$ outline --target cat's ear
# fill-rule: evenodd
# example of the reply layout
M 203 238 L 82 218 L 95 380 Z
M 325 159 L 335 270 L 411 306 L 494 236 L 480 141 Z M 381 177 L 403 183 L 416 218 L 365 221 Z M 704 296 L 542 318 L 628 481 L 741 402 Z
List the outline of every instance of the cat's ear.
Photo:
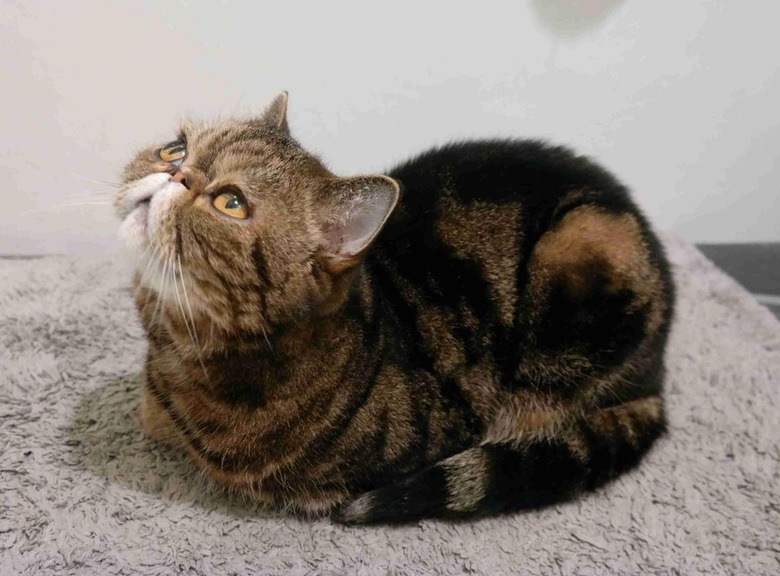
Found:
M 378 175 L 347 178 L 340 178 L 329 181 L 321 193 L 319 200 L 319 223 L 324 234 L 327 257 L 334 271 L 342 271 L 356 264 L 382 229 L 397 205 L 400 195 L 400 188 L 398 183 L 390 177 Z
M 283 91 L 277 96 L 263 114 L 262 118 L 262 122 L 275 128 L 285 134 L 289 134 L 289 128 L 287 122 L 287 113 L 288 95 L 287 91 Z

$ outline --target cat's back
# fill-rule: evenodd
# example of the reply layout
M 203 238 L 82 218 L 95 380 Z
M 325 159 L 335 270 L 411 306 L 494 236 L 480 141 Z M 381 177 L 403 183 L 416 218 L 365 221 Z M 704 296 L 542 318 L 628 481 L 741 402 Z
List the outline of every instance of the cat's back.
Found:
M 626 189 L 615 177 L 596 163 L 563 147 L 532 140 L 489 140 L 457 143 L 429 150 L 388 172 L 402 186 L 402 199 L 366 260 L 369 270 L 393 307 L 393 314 L 405 324 L 418 324 L 416 338 L 436 349 L 444 333 L 465 342 L 463 348 L 475 359 L 489 352 L 510 360 L 507 370 L 515 365 L 514 350 L 496 350 L 501 342 L 511 347 L 527 330 L 528 318 L 545 306 L 561 317 L 560 333 L 567 332 L 572 311 L 606 299 L 599 286 L 621 286 L 620 298 L 633 292 L 659 302 L 651 307 L 664 311 L 654 330 L 665 333 L 673 292 L 669 270 L 662 247 Z M 583 283 L 586 278 L 588 286 L 559 306 L 552 306 L 552 299 Z M 615 315 L 624 314 L 624 302 L 615 303 Z
M 383 232 L 380 242 L 394 251 L 413 247 L 422 239 L 428 247 L 436 247 L 435 237 L 468 234 L 470 242 L 487 235 L 498 241 L 496 234 L 511 233 L 529 247 L 545 230 L 553 215 L 567 200 L 592 199 L 616 212 L 637 212 L 624 187 L 607 171 L 586 157 L 577 155 L 567 147 L 552 145 L 536 140 L 477 140 L 453 143 L 428 150 L 392 169 L 388 174 L 401 183 L 403 192 L 399 208 Z

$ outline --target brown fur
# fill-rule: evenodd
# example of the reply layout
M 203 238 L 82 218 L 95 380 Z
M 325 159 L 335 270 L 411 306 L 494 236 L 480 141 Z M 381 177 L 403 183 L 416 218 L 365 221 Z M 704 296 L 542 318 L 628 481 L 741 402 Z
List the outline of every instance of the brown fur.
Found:
M 495 315 L 495 326 L 489 326 L 476 304 L 448 291 L 459 279 L 430 290 L 443 292 L 441 303 L 432 301 L 402 268 L 410 262 L 392 254 L 408 244 L 410 257 L 426 258 L 401 226 L 414 218 L 402 199 L 396 219 L 390 219 L 398 199 L 398 184 L 384 176 L 337 178 L 290 137 L 285 116 L 286 93 L 258 120 L 182 125 L 188 156 L 180 168 L 187 186 L 167 199 L 134 282 L 136 301 L 150 343 L 140 421 L 150 437 L 182 449 L 217 483 L 255 499 L 313 513 L 324 512 L 386 482 L 394 482 L 441 461 L 447 486 L 446 509 L 458 514 L 477 510 L 490 488 L 491 460 L 477 447 L 508 444 L 522 450 L 536 442 L 559 440 L 583 463 L 592 451 L 579 429 L 585 423 L 596 436 L 620 435 L 638 446 L 644 423 L 664 420 L 658 395 L 632 399 L 625 385 L 646 373 L 660 352 L 656 343 L 668 324 L 670 287 L 653 260 L 646 230 L 632 212 L 614 212 L 585 200 L 590 191 L 573 192 L 561 199 L 555 221 L 533 243 L 529 238 L 533 218 L 519 202 L 462 201 L 450 179 L 434 205 L 435 223 L 430 232 L 456 262 L 466 262 L 486 287 L 486 302 Z M 619 359 L 609 346 L 594 356 L 582 342 L 541 337 L 557 321 L 549 314 L 559 298 L 575 308 L 594 296 L 614 298 L 630 293 L 625 315 L 643 315 L 643 336 Z M 178 170 L 157 158 L 157 147 L 149 147 L 128 164 L 116 204 L 125 202 L 134 184 L 151 174 Z M 211 197 L 225 189 L 239 189 L 249 205 L 249 219 L 234 220 L 212 207 Z M 507 340 L 499 334 L 517 335 L 511 383 L 506 381 L 506 352 L 496 352 Z M 379 496 L 353 501 L 351 521 L 366 517 Z M 414 364 L 415 346 L 425 351 L 431 366 Z M 397 320 L 405 306 L 416 312 L 410 325 Z M 364 207 L 373 233 L 358 232 Z M 382 246 L 370 248 L 383 228 Z M 626 403 L 610 404 L 625 393 Z

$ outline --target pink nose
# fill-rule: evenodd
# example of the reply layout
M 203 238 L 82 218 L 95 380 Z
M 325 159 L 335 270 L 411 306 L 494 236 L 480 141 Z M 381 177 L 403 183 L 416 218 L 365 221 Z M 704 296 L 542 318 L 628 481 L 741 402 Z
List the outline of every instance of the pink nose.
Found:
M 185 187 L 187 186 L 186 177 L 183 172 L 179 170 L 179 171 L 174 172 L 176 173 L 172 176 L 172 181 L 183 184 Z

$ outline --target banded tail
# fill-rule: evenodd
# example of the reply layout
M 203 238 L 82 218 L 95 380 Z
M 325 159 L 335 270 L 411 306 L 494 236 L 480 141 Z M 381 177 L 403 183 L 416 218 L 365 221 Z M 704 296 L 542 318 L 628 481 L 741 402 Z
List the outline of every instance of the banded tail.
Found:
M 427 517 L 443 517 L 458 518 L 536 508 L 565 500 L 584 490 L 595 488 L 638 463 L 641 457 L 666 428 L 661 397 L 653 396 L 610 407 L 599 409 L 553 438 L 525 442 L 485 444 L 463 451 L 395 484 L 385 486 L 359 496 L 336 511 L 336 520 L 347 524 L 391 523 L 409 522 Z

